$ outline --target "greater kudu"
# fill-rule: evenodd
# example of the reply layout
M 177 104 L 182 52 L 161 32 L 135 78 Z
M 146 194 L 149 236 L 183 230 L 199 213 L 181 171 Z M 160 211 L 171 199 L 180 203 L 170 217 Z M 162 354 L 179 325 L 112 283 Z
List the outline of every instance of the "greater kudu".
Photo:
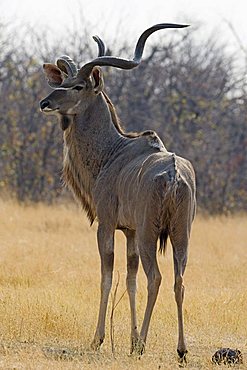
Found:
M 166 242 L 169 235 L 173 249 L 175 281 L 174 288 L 178 314 L 178 326 L 179 334 L 177 351 L 181 361 L 185 359 L 186 349 L 183 326 L 182 304 L 184 295 L 183 276 L 186 265 L 188 241 L 195 210 L 195 174 L 189 161 L 167 151 L 162 142 L 155 132 L 147 131 L 136 135 L 126 134 L 121 128 L 113 105 L 103 90 L 104 86 L 100 66 L 111 66 L 123 69 L 131 69 L 138 66 L 141 60 L 146 39 L 155 31 L 165 28 L 181 28 L 186 26 L 175 24 L 158 24 L 148 29 L 142 34 L 137 43 L 133 60 L 128 60 L 104 55 L 104 44 L 99 38 L 95 38 L 99 47 L 99 56 L 79 69 L 67 55 L 58 59 L 56 64 L 44 64 L 44 69 L 49 85 L 56 89 L 39 104 L 44 113 L 58 115 L 64 134 L 64 148 L 63 179 L 84 208 L 91 223 L 97 218 L 98 224 L 97 238 L 101 262 L 101 295 L 98 322 L 92 346 L 95 349 L 99 348 L 105 338 L 105 319 L 109 293 L 111 288 L 114 256 L 114 231 L 121 228 L 127 239 L 127 289 L 130 303 L 131 319 L 131 352 L 143 353 L 146 341 L 151 316 L 161 281 L 161 276 L 156 259 L 157 241 L 159 237 L 161 250 L 165 248 Z M 136 290 L 136 277 L 139 261 L 139 254 L 147 279 L 148 298 L 143 323 L 139 334 L 137 327 L 135 298 Z

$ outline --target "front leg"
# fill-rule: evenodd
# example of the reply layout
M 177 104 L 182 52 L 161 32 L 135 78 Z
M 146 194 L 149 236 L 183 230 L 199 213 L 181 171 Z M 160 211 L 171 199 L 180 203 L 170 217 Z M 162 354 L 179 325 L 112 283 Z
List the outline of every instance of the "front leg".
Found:
M 98 317 L 98 321 L 95 334 L 94 339 L 91 345 L 92 349 L 98 350 L 103 342 L 105 337 L 105 323 L 106 313 L 109 295 L 111 289 L 112 283 L 112 278 L 114 259 L 114 232 L 115 231 L 104 225 L 100 224 L 98 228 L 97 237 L 98 241 L 98 245 L 101 261 L 101 290 L 100 305 Z

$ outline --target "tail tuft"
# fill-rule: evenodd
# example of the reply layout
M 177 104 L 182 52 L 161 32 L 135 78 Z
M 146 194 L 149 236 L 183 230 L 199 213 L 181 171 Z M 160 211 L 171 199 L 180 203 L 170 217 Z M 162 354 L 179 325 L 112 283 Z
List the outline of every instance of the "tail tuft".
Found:
M 164 254 L 166 249 L 167 241 L 169 233 L 168 235 L 168 229 L 163 229 L 161 232 L 159 237 L 160 241 L 159 252 Z

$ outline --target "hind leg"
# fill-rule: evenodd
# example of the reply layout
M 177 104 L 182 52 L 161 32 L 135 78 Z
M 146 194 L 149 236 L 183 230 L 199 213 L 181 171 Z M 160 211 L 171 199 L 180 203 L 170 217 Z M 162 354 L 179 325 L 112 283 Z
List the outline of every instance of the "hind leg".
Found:
M 173 249 L 174 269 L 174 277 L 175 281 L 174 286 L 175 299 L 177 306 L 178 328 L 178 343 L 177 350 L 179 358 L 181 363 L 186 361 L 186 355 L 187 351 L 184 333 L 183 313 L 183 309 L 182 309 L 184 297 L 184 292 L 183 277 L 186 266 L 187 260 L 188 242 L 188 238 L 187 231 L 183 232 L 180 230 L 173 230 L 170 234 L 170 238 L 172 245 Z
M 140 338 L 136 350 L 139 354 L 143 353 L 145 349 L 145 345 L 149 327 L 152 314 L 153 310 L 157 297 L 159 289 L 161 282 L 161 275 L 159 270 L 157 261 L 156 257 L 157 241 L 157 237 L 151 237 L 144 232 L 142 236 L 138 241 L 139 250 L 142 264 L 145 273 L 147 278 L 147 287 L 148 295 L 146 307 L 143 321 L 140 334 Z
M 139 339 L 139 335 L 137 327 L 136 308 L 136 277 L 138 269 L 139 263 L 139 254 L 136 242 L 135 231 L 129 230 L 125 230 L 124 233 L 127 239 L 127 276 L 126 280 L 127 290 L 129 296 L 129 300 L 131 316 L 131 341 L 130 354 L 132 354 L 135 349 L 137 343 Z

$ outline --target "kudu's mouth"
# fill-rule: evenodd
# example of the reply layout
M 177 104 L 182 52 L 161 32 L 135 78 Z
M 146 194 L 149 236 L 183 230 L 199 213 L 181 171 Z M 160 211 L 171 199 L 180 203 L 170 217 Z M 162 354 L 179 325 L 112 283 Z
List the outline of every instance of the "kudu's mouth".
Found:
M 43 108 L 45 109 L 40 109 L 42 113 L 55 113 L 59 111 L 59 108 L 54 109 L 48 108 Z
M 41 112 L 46 113 L 54 112 L 59 111 L 59 108 L 52 109 L 47 107 L 48 108 L 41 109 L 43 108 L 40 108 Z

